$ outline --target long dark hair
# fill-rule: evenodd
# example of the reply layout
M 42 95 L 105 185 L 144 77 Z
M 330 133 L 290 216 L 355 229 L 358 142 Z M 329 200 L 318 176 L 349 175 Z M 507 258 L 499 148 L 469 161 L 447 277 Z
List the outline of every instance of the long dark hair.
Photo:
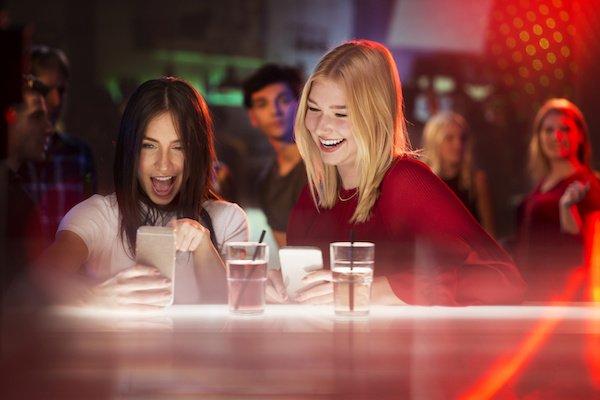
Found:
M 206 102 L 193 87 L 181 79 L 169 77 L 145 81 L 132 95 L 124 111 L 120 126 L 116 149 L 114 168 L 114 181 L 120 217 L 120 233 L 125 249 L 129 248 L 130 254 L 135 255 L 136 229 L 143 225 L 155 225 L 166 212 L 174 212 L 178 218 L 190 218 L 201 222 L 206 219 L 207 213 L 202 207 L 203 201 L 219 199 L 213 187 L 212 175 L 215 156 L 212 122 Z M 184 165 L 182 185 L 177 195 L 168 206 L 158 206 L 150 200 L 139 183 L 137 174 L 138 170 L 141 146 L 146 129 L 150 121 L 164 112 L 169 112 L 173 117 L 178 135 L 183 145 Z

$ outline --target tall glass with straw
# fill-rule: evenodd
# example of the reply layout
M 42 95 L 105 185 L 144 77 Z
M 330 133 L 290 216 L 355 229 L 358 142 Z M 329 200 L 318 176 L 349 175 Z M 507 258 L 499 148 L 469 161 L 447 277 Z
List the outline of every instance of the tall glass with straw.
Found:
M 265 288 L 267 277 L 268 249 L 267 243 L 263 243 L 264 230 L 258 242 L 231 242 L 226 244 L 225 249 L 225 253 L 227 264 L 228 301 L 230 312 L 236 314 L 260 314 L 264 312 L 265 304 Z
M 373 278 L 375 244 L 368 242 L 358 242 L 350 241 L 348 242 L 336 242 L 330 244 L 330 258 L 334 289 L 334 305 L 336 315 L 347 316 L 364 316 L 368 315 L 371 292 L 371 286 Z

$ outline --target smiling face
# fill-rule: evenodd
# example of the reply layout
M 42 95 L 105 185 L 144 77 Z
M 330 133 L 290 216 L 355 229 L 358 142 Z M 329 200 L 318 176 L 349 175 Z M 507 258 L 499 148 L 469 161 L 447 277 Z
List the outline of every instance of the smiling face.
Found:
M 166 112 L 151 119 L 146 129 L 142 142 L 140 154 L 138 173 L 138 181 L 151 201 L 158 205 L 168 205 L 175 197 L 181 188 L 183 177 L 185 159 L 182 144 L 176 130 L 171 114 Z
M 318 147 L 324 164 L 341 167 L 354 165 L 357 152 L 357 145 L 348 113 L 348 108 L 344 88 L 332 80 L 323 78 L 313 82 L 308 96 L 305 125 L 315 143 Z
M 577 157 L 577 153 L 583 142 L 583 136 L 575 122 L 570 116 L 557 112 L 553 112 L 544 117 L 539 134 L 540 145 L 544 155 L 551 161 L 562 159 L 572 159 Z
M 455 165 L 460 164 L 464 155 L 467 136 L 461 127 L 453 123 L 446 126 L 441 134 L 442 136 L 442 140 L 439 145 L 439 154 L 440 160 L 443 165 Z

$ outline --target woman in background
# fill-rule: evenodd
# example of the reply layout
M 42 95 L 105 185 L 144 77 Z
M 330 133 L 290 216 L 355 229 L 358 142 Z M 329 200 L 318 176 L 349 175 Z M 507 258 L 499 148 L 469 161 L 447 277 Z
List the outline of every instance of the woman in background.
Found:
M 538 111 L 534 120 L 532 135 L 529 146 L 529 171 L 531 179 L 535 184 L 533 191 L 527 195 L 518 210 L 518 240 L 516 256 L 529 285 L 527 300 L 547 300 L 556 295 L 560 295 L 568 277 L 576 267 L 580 266 L 583 260 L 582 238 L 580 232 L 584 220 L 591 212 L 600 210 L 600 184 L 590 167 L 591 149 L 586 121 L 577 106 L 568 100 L 555 98 L 547 101 Z
M 469 126 L 462 116 L 453 112 L 440 112 L 428 120 L 424 128 L 423 139 L 423 150 L 424 160 L 430 167 L 434 173 L 440 177 L 457 196 L 471 213 L 492 236 L 495 232 L 493 210 L 487 179 L 485 172 L 474 168 L 473 162 L 472 145 Z
M 330 242 L 349 240 L 352 231 L 355 240 L 375 242 L 375 274 L 372 290 L 372 301 L 376 304 L 443 304 L 450 305 L 516 303 L 521 300 L 524 284 L 510 257 L 486 234 L 452 193 L 427 167 L 412 156 L 408 142 L 403 111 L 401 86 L 395 62 L 389 50 L 379 43 L 357 39 L 338 46 L 323 57 L 304 87 L 296 119 L 295 132 L 299 149 L 306 165 L 309 182 L 293 209 L 287 233 L 289 245 L 318 245 L 322 250 L 327 264 Z M 333 298 L 330 269 L 310 273 L 306 279 L 308 286 L 295 300 L 310 303 L 331 303 Z
M 143 225 L 171 226 L 175 229 L 176 259 L 174 300 L 177 304 L 226 300 L 225 268 L 219 252 L 227 241 L 243 241 L 248 239 L 246 214 L 236 205 L 219 200 L 214 191 L 211 174 L 215 160 L 211 119 L 205 101 L 191 85 L 177 78 L 163 78 L 146 81 L 131 96 L 123 115 L 117 142 L 114 175 L 116 193 L 106 196 L 95 195 L 74 207 L 62 220 L 54 242 L 42 256 L 36 276 L 55 299 L 61 301 L 83 301 L 87 303 L 114 306 L 128 305 L 159 307 L 169 304 L 172 297 L 170 282 L 156 268 L 135 264 L 136 230 Z

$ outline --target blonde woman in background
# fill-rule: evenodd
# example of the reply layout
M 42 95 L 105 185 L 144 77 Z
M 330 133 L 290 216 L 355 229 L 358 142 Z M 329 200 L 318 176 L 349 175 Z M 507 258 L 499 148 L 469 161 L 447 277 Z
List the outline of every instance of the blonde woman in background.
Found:
M 328 52 L 321 60 L 305 85 L 299 105 L 295 126 L 295 133 L 299 149 L 305 163 L 309 182 L 292 211 L 287 231 L 288 245 L 318 245 L 321 249 L 328 266 L 329 243 L 348 240 L 353 232 L 354 240 L 375 242 L 376 247 L 375 274 L 372 290 L 372 301 L 376 304 L 482 304 L 519 302 L 525 286 L 511 259 L 482 229 L 446 186 L 422 163 L 413 157 L 408 141 L 403 111 L 402 91 L 396 64 L 389 50 L 381 44 L 366 40 L 355 40 L 343 44 Z M 309 274 L 305 281 L 308 286 L 294 299 L 302 303 L 323 304 L 333 302 L 331 270 L 326 269 Z
M 424 160 L 430 167 L 434 173 L 440 177 L 457 196 L 471 213 L 491 235 L 495 235 L 495 228 L 492 202 L 485 172 L 475 168 L 473 164 L 472 143 L 470 135 L 470 129 L 465 119 L 457 113 L 447 111 L 438 113 L 428 120 L 424 128 L 423 139 L 423 152 Z
M 549 300 L 552 296 L 560 294 L 569 275 L 583 260 L 583 247 L 580 229 L 587 216 L 593 212 L 600 210 L 600 183 L 590 167 L 591 149 L 587 125 L 583 114 L 575 104 L 565 99 L 554 98 L 547 101 L 536 114 L 529 146 L 529 175 L 535 187 L 525 198 L 518 210 L 518 242 L 516 256 L 530 287 L 527 299 L 532 300 Z

